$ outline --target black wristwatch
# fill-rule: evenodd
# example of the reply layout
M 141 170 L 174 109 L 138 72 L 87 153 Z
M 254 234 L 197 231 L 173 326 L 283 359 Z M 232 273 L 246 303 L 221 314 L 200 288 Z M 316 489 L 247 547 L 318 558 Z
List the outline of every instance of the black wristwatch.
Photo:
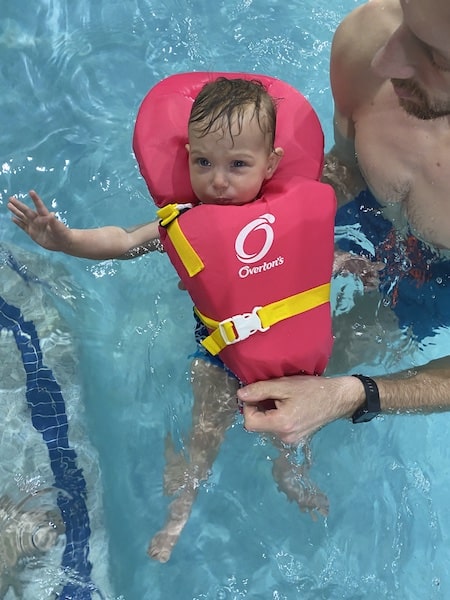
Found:
M 364 403 L 356 410 L 352 416 L 353 423 L 359 423 L 368 422 L 378 415 L 381 411 L 379 392 L 376 382 L 372 379 L 363 375 L 357 374 L 353 374 L 353 376 L 359 379 L 363 384 L 366 396 Z

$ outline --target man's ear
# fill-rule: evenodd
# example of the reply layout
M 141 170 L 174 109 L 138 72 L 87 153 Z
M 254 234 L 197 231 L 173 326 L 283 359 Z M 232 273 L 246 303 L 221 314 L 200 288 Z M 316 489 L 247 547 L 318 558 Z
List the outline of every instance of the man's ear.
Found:
M 186 145 L 185 143 L 185 148 L 189 156 L 190 150 L 190 146 L 188 142 Z
M 268 164 L 266 172 L 266 179 L 270 179 L 276 171 L 281 160 L 284 155 L 284 150 L 280 147 L 276 147 L 272 152 L 268 160 Z

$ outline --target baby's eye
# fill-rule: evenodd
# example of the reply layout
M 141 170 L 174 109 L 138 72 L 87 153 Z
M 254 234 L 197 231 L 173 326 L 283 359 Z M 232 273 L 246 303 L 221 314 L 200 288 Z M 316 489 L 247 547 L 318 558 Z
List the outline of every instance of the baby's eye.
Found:
M 211 166 L 210 160 L 209 162 L 208 159 L 202 157 L 197 159 L 197 164 L 202 167 L 207 167 Z
M 245 167 L 246 165 L 245 161 L 241 160 L 236 160 L 232 162 L 232 167 L 235 168 Z

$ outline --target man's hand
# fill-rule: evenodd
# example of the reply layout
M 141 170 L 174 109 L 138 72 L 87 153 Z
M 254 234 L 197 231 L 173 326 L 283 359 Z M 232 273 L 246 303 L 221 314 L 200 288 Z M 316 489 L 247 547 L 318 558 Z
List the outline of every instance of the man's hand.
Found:
M 244 426 L 250 431 L 272 433 L 284 442 L 290 444 L 297 444 L 325 425 L 339 418 L 350 416 L 364 401 L 364 388 L 358 380 L 350 376 L 334 378 L 300 375 L 253 383 L 238 390 L 238 398 L 243 404 Z M 272 400 L 277 408 L 270 410 L 260 410 L 261 403 Z
M 345 275 L 352 274 L 359 278 L 363 284 L 365 292 L 378 289 L 379 283 L 379 274 L 385 267 L 385 263 L 378 261 L 372 261 L 368 258 L 339 250 L 335 252 L 333 266 L 333 275 Z

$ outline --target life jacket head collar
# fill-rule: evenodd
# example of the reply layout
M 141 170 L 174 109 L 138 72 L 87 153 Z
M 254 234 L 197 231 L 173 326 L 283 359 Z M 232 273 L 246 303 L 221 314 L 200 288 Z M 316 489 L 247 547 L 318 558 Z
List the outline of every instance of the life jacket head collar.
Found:
M 294 88 L 281 80 L 263 75 L 240 73 L 216 73 L 194 72 L 172 75 L 156 84 L 145 97 L 138 112 L 133 139 L 133 147 L 142 175 L 157 206 L 161 207 L 170 203 L 198 203 L 191 188 L 186 145 L 188 141 L 188 122 L 193 102 L 204 85 L 220 77 L 254 79 L 261 81 L 269 93 L 278 103 L 275 146 L 284 148 L 284 155 L 274 176 L 263 185 L 263 192 L 281 192 L 293 176 L 319 180 L 323 165 L 323 134 L 318 118 L 308 101 Z

